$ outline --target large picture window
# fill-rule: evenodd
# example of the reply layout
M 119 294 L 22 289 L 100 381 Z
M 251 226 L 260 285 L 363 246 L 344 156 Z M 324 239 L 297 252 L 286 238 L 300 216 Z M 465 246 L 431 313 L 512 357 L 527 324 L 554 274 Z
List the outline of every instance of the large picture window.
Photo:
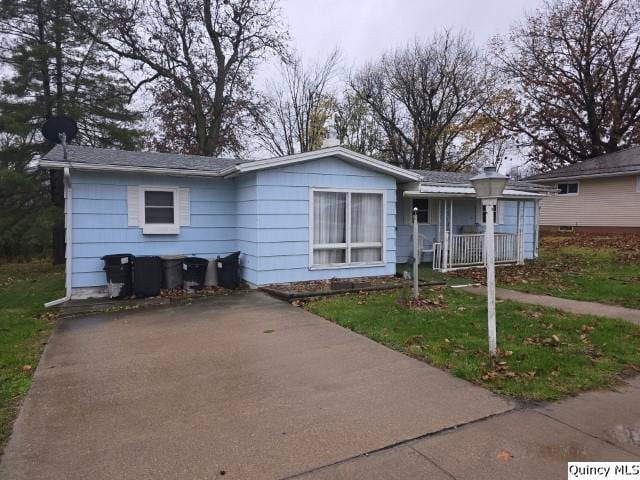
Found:
M 383 192 L 363 191 L 346 191 L 312 190 L 311 195 L 312 207 L 311 262 L 311 266 L 340 266 L 381 264 L 384 260 L 384 225 L 385 205 Z

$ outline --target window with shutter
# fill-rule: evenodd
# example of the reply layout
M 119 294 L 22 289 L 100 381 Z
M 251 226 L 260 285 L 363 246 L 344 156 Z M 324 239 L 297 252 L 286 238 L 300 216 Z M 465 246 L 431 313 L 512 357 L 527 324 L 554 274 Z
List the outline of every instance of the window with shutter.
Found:
M 139 189 L 139 210 L 140 228 L 141 226 L 144 234 L 180 234 L 181 216 L 179 187 L 153 187 L 141 186 Z

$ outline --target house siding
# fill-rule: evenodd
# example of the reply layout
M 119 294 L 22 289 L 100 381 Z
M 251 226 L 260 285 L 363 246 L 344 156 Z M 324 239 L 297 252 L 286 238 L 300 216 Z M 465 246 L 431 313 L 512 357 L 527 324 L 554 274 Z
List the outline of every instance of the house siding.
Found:
M 396 180 L 392 177 L 355 166 L 334 158 L 327 158 L 319 162 L 310 162 L 259 172 L 254 179 L 257 194 L 256 215 L 252 222 L 255 227 L 255 256 L 248 256 L 246 268 L 255 273 L 255 284 L 262 285 L 266 284 L 323 279 L 337 277 L 341 278 L 374 275 L 390 275 L 395 273 L 395 202 Z M 327 269 L 309 269 L 309 197 L 311 188 L 364 189 L 379 189 L 385 191 L 387 216 L 386 215 L 385 266 Z
M 72 288 L 103 287 L 107 284 L 101 256 L 114 253 L 130 253 L 136 255 L 158 255 L 181 254 L 212 259 L 236 251 L 241 251 L 241 273 L 244 280 L 254 285 L 329 278 L 395 274 L 395 178 L 358 167 L 334 158 L 248 174 L 232 179 L 174 177 L 147 175 L 72 171 L 73 231 Z M 384 266 L 309 270 L 309 192 L 312 187 L 367 189 L 380 189 L 386 192 L 387 208 L 386 262 Z M 144 235 L 140 227 L 129 227 L 127 213 L 127 187 L 141 185 L 189 188 L 191 193 L 191 226 L 182 226 L 178 235 Z
M 235 180 L 209 179 L 72 171 L 73 225 L 72 238 L 73 243 L 72 288 L 101 287 L 107 284 L 101 256 L 114 253 L 131 253 L 135 255 L 158 255 L 181 254 L 212 258 L 230 253 L 237 250 Z M 180 187 L 191 189 L 191 226 L 182 226 L 179 235 L 143 235 L 140 227 L 127 227 L 127 189 L 129 185 Z
M 640 228 L 640 194 L 637 190 L 637 175 L 629 176 L 605 177 L 579 180 L 579 190 L 578 195 L 557 195 L 546 197 L 542 200 L 540 216 L 540 226 L 569 226 L 582 227 L 587 226 L 608 227 L 633 227 Z M 545 185 L 555 186 L 557 182 L 545 182 Z
M 536 208 L 535 201 L 529 200 L 523 200 L 524 208 L 523 221 L 524 249 L 524 259 L 531 259 L 535 258 L 536 227 L 535 222 Z M 469 199 L 453 199 L 453 216 L 454 232 L 458 232 L 462 226 L 474 225 L 477 221 L 477 200 L 468 198 Z M 397 257 L 398 263 L 404 263 L 413 255 L 412 230 L 412 225 L 405 223 L 403 212 L 398 209 L 397 248 Z M 503 211 L 502 218 L 504 222 L 495 226 L 496 233 L 517 233 L 517 200 L 501 200 Z M 437 225 L 419 225 L 419 233 L 425 236 L 428 244 L 437 237 Z M 424 261 L 431 261 L 433 256 L 425 254 Z

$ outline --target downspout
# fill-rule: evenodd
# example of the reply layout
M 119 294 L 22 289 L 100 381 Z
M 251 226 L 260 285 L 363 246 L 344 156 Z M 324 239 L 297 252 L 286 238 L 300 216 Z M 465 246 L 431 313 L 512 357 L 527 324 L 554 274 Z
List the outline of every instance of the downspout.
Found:
M 65 286 L 66 292 L 65 297 L 45 303 L 45 308 L 49 308 L 61 304 L 71 299 L 71 294 L 72 246 L 72 187 L 69 167 L 64 167 L 64 185 L 65 207 L 65 241 L 66 245 L 65 254 L 66 258 L 65 267 Z

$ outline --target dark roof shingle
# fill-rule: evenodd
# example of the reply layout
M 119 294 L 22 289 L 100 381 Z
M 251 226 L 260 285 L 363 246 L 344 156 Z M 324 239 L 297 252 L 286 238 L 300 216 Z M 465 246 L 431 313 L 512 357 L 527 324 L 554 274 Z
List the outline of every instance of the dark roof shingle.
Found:
M 640 171 L 640 146 L 636 146 L 620 151 L 600 156 L 548 172 L 534 175 L 528 177 L 525 179 L 529 181 L 550 180 L 571 177 L 575 177 L 597 175 L 618 174 L 627 172 L 632 174 Z
M 79 163 L 156 168 L 163 168 L 218 173 L 234 165 L 246 162 L 246 160 L 227 158 L 218 158 L 194 155 L 187 155 L 168 153 L 116 150 L 118 149 L 95 148 L 83 146 L 69 145 L 67 149 L 67 161 Z M 62 146 L 58 145 L 43 157 L 44 160 L 57 161 L 65 161 Z
M 448 172 L 424 170 L 411 170 L 421 175 L 424 182 L 431 183 L 456 184 L 463 184 L 471 186 L 470 179 L 478 174 L 473 172 Z M 540 185 L 522 181 L 512 180 L 508 180 L 507 185 L 512 187 L 525 189 L 530 188 L 540 188 Z

